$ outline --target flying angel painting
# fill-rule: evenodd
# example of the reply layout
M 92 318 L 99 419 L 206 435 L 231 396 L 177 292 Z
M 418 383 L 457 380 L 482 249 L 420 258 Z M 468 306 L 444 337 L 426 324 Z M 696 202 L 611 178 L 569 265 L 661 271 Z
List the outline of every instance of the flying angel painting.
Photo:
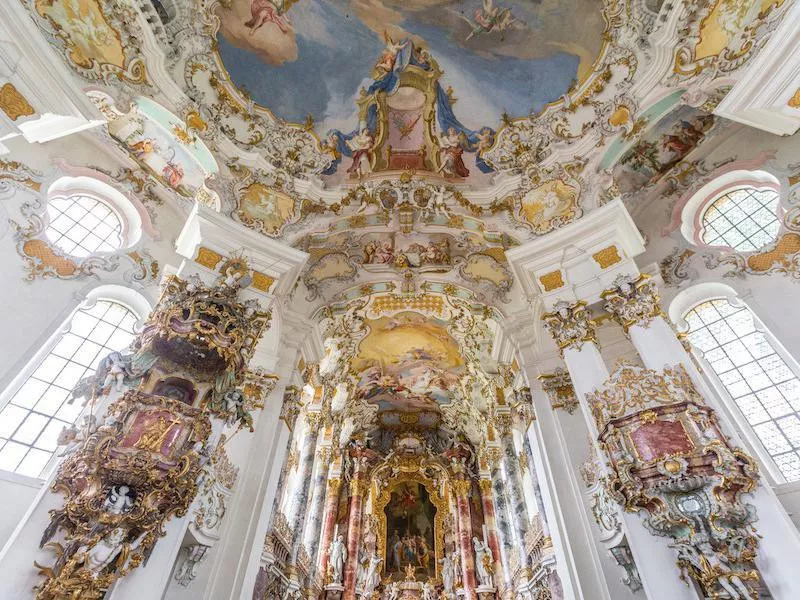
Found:
M 475 9 L 473 21 L 458 13 L 459 18 L 465 21 L 471 27 L 470 31 L 465 40 L 465 42 L 477 35 L 489 34 L 495 32 L 500 33 L 500 39 L 504 42 L 506 31 L 513 28 L 520 28 L 524 26 L 524 22 L 516 18 L 512 15 L 511 8 L 505 7 L 495 6 L 493 0 L 483 0 L 483 6 Z

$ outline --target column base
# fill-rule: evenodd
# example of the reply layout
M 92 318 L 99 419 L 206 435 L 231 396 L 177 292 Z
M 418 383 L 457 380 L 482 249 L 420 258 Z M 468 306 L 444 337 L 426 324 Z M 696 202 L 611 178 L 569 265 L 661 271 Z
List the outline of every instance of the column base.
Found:
M 325 600 L 340 600 L 343 594 L 344 590 L 344 586 L 340 584 L 329 584 L 324 586 L 325 594 Z

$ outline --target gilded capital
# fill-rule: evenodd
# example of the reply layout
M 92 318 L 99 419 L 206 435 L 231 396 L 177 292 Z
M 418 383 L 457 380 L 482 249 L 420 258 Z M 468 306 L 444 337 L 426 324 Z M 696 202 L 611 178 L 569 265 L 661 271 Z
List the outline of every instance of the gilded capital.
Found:
M 467 496 L 470 490 L 471 486 L 471 481 L 467 479 L 458 479 L 452 482 L 454 490 L 457 496 L 463 497 Z
M 363 496 L 369 491 L 370 481 L 359 477 L 351 479 L 350 486 L 350 496 Z
M 324 415 L 320 412 L 309 412 L 305 414 L 305 420 L 308 427 L 311 431 L 318 429 L 323 424 L 324 420 Z
M 491 479 L 485 479 L 483 478 L 478 481 L 481 490 L 483 494 L 488 494 L 492 492 L 492 483 Z
M 638 277 L 623 274 L 617 277 L 612 288 L 603 292 L 601 296 L 605 301 L 605 308 L 622 327 L 627 332 L 631 326 L 636 325 L 646 328 L 655 318 L 665 316 L 660 306 L 660 300 L 655 282 L 649 275 L 643 274 Z
M 565 301 L 559 301 L 554 306 L 554 310 L 542 316 L 545 326 L 562 352 L 569 348 L 580 349 L 585 342 L 597 343 L 595 323 L 590 317 L 586 303 L 582 301 L 572 304 Z
M 573 387 L 570 375 L 565 369 L 559 367 L 551 373 L 541 375 L 537 378 L 541 381 L 542 388 L 550 400 L 551 407 L 555 410 L 560 409 L 566 410 L 569 414 L 573 414 L 578 407 L 579 403 Z
M 331 478 L 327 481 L 328 493 L 331 494 L 337 494 L 341 486 L 341 479 L 337 478 Z

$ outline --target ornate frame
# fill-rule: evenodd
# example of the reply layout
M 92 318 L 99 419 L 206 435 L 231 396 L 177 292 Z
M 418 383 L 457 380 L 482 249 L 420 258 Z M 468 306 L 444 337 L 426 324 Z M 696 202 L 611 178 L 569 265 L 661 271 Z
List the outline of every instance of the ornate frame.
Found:
M 390 483 L 378 494 L 373 503 L 372 514 L 377 521 L 377 551 L 379 556 L 383 558 L 383 569 L 385 574 L 386 567 L 387 533 L 387 522 L 385 511 L 391 497 L 391 492 L 400 484 L 410 482 L 418 483 L 424 486 L 428 492 L 430 498 L 436 509 L 436 514 L 434 518 L 434 528 L 435 578 L 440 578 L 440 561 L 444 556 L 444 525 L 445 515 L 450 513 L 447 498 L 449 494 L 449 484 L 445 483 L 445 495 L 439 495 L 434 481 L 424 475 L 422 471 L 406 471 L 407 467 L 401 466 L 400 473 L 391 479 Z

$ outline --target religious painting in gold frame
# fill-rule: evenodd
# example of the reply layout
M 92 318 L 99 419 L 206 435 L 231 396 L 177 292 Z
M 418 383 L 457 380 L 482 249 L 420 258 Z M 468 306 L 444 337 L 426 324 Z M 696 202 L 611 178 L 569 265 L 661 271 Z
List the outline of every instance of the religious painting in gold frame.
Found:
M 389 576 L 393 573 L 392 565 L 388 563 L 387 544 L 389 537 L 386 509 L 392 498 L 392 492 L 396 492 L 410 484 L 416 484 L 424 489 L 428 499 L 435 509 L 433 516 L 433 562 L 428 572 L 434 574 L 434 578 L 439 579 L 440 562 L 443 557 L 444 542 L 443 533 L 445 516 L 448 512 L 448 504 L 445 497 L 440 496 L 433 481 L 426 477 L 420 472 L 401 472 L 396 478 L 392 479 L 386 487 L 379 494 L 374 505 L 373 514 L 378 522 L 378 536 L 377 545 L 378 555 L 384 559 L 383 566 L 385 576 Z

